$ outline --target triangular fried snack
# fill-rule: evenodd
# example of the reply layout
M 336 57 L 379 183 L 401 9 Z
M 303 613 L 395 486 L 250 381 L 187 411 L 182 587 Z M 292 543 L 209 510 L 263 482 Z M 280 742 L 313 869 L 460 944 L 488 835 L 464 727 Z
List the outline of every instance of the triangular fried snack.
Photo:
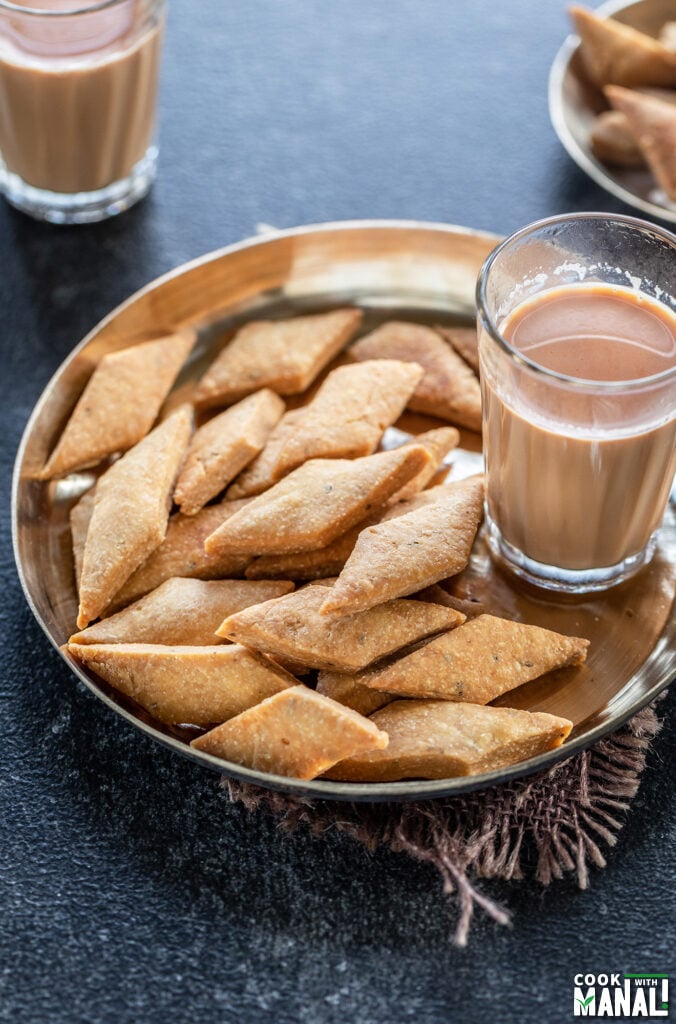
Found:
M 344 781 L 388 782 L 411 778 L 439 779 L 480 774 L 514 764 L 560 746 L 573 728 L 569 720 L 545 713 L 533 713 L 521 710 L 437 701 L 394 701 L 375 713 L 370 721 L 389 735 L 389 746 L 383 751 L 376 750 L 342 762 L 327 772 L 325 777 Z
M 206 553 L 274 554 L 316 549 L 328 543 L 386 503 L 389 498 L 427 465 L 431 456 L 423 446 L 411 445 L 354 460 L 320 459 L 311 460 L 291 473 L 267 491 L 250 501 L 246 508 L 233 516 L 205 541 Z
M 248 467 L 242 472 L 228 489 L 226 495 L 228 499 L 238 499 L 256 496 L 271 487 L 276 481 L 276 469 L 279 455 L 287 441 L 294 433 L 306 410 L 302 407 L 287 411 L 272 431 L 264 448 Z
M 78 628 L 83 628 L 100 615 L 120 588 L 130 576 L 162 542 L 166 532 L 174 483 L 191 434 L 193 421 L 192 408 L 183 406 L 157 427 L 109 468 L 98 480 L 94 506 L 87 534 L 80 580 Z
M 121 611 L 99 621 L 70 637 L 69 643 L 82 644 L 141 643 L 171 645 L 215 645 L 219 643 L 216 631 L 226 617 L 248 607 L 280 597 L 294 589 L 294 584 L 289 581 L 252 581 L 230 580 L 208 581 L 175 577 L 165 581 L 156 589 Z
M 321 671 L 318 677 L 316 691 L 364 715 L 369 716 L 397 698 L 382 691 L 372 689 L 360 682 L 361 673 L 353 674 L 329 671 Z
M 268 654 L 292 659 L 311 668 L 356 671 L 416 640 L 458 625 L 464 621 L 464 616 L 451 609 L 418 601 L 396 600 L 365 612 L 332 620 L 319 612 L 326 595 L 326 587 L 310 586 L 295 592 L 243 610 L 227 618 L 217 630 L 218 635 Z
M 483 481 L 479 476 L 438 489 L 446 493 L 430 504 L 363 530 L 348 561 L 322 607 L 322 614 L 353 614 L 397 597 L 405 596 L 462 571 L 467 564 L 483 511 Z
M 419 363 L 425 372 L 408 403 L 408 409 L 442 418 L 476 431 L 481 431 L 481 394 L 478 380 L 466 363 L 432 329 L 415 323 L 391 321 L 384 324 L 355 343 L 349 350 L 349 356 L 361 361 L 382 358 L 398 359 Z
M 480 366 L 478 348 L 478 336 L 476 327 L 452 327 L 436 326 L 436 331 L 443 337 L 474 371 L 476 375 L 480 376 Z
M 651 96 L 614 86 L 608 86 L 605 90 L 606 96 L 614 108 L 622 112 L 626 117 L 633 135 L 650 168 L 661 187 L 670 199 L 676 201 L 676 106 Z
M 589 641 L 581 638 L 567 636 L 539 627 L 482 614 L 458 628 L 440 635 L 386 665 L 359 674 L 358 681 L 365 686 L 403 697 L 443 699 L 485 705 L 505 693 L 552 670 L 580 664 L 585 660 Z
M 676 55 L 656 39 L 612 18 L 600 18 L 591 11 L 579 6 L 571 6 L 569 11 L 581 41 L 581 52 L 584 65 L 590 79 L 600 88 L 609 84 L 624 86 L 657 86 L 676 87 Z
M 258 771 L 307 780 L 315 777 L 340 760 L 387 746 L 387 736 L 368 719 L 304 686 L 295 686 L 276 695 L 193 741 L 191 746 L 212 755 Z
M 297 394 L 307 389 L 320 372 L 347 343 L 360 326 L 362 315 L 359 309 L 345 308 L 329 312 L 274 321 L 257 321 L 246 324 L 220 353 L 199 382 L 194 395 L 195 402 L 201 407 L 228 404 L 266 386 L 282 395 Z
M 175 489 L 174 500 L 183 514 L 194 515 L 211 499 L 218 495 L 263 448 L 272 430 L 285 410 L 284 401 L 270 389 L 262 389 L 237 403 L 207 422 L 195 433 L 189 448 Z
M 72 508 L 69 515 L 71 533 L 75 580 L 78 593 L 87 534 L 94 507 L 96 490 L 95 486 L 87 490 Z
M 158 587 L 164 581 L 173 577 L 185 577 L 207 580 L 221 579 L 241 575 L 249 560 L 239 555 L 208 555 L 203 548 L 206 538 L 232 515 L 246 505 L 247 501 L 224 501 L 217 505 L 207 506 L 194 516 L 185 516 L 178 512 L 170 517 L 164 541 L 130 577 L 111 602 L 107 610 L 110 614 Z
M 399 418 L 423 374 L 423 370 L 418 364 L 394 359 L 379 359 L 336 368 L 327 377 L 297 422 L 295 429 L 278 454 L 273 473 L 276 480 L 308 460 L 314 458 L 355 458 L 371 454 L 375 451 L 386 428 Z
M 209 726 L 235 716 L 275 693 L 296 683 L 295 678 L 269 660 L 237 645 L 207 646 L 170 646 L 140 643 L 136 644 L 69 644 L 66 649 L 80 664 L 96 673 L 115 688 L 138 703 L 155 718 L 167 724 L 191 724 L 199 726 Z
M 156 418 L 162 404 L 195 342 L 195 331 L 186 330 L 159 339 L 142 343 L 104 356 L 93 372 L 57 444 L 41 474 L 43 479 L 66 474 L 83 467 L 94 464 L 111 454 L 128 450 L 147 434 Z

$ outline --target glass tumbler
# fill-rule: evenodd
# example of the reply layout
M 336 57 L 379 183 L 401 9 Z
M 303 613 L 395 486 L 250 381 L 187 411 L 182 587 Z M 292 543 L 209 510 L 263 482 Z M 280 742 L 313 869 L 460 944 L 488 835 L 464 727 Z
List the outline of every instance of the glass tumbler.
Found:
M 605 589 L 633 575 L 652 557 L 676 468 L 676 237 L 666 230 L 628 216 L 585 213 L 547 219 L 524 228 L 496 247 L 481 270 L 477 290 L 479 345 L 482 388 L 487 530 L 492 556 L 515 574 L 549 590 L 575 593 Z M 520 324 L 522 345 L 510 326 Z M 624 304 L 617 318 L 617 302 Z
M 155 112 L 165 0 L 28 0 L 0 0 L 0 187 L 9 203 L 34 217 L 56 223 L 79 223 L 101 220 L 125 210 L 147 193 L 154 179 L 158 152 L 155 142 Z

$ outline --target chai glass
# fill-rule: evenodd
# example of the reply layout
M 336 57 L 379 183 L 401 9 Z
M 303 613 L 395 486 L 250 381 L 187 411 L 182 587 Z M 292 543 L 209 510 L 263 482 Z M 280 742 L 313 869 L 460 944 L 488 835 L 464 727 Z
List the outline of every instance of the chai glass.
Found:
M 158 152 L 155 140 L 155 114 L 165 0 L 13 0 L 0 0 L 0 189 L 11 204 L 34 217 L 56 223 L 81 223 L 101 220 L 125 210 L 147 193 L 154 179 Z
M 652 558 L 676 468 L 676 237 L 666 230 L 631 217 L 595 212 L 550 218 L 523 228 L 494 249 L 481 270 L 477 288 L 479 347 L 482 385 L 487 534 L 493 558 L 517 575 L 548 590 L 571 592 L 599 591 L 630 577 Z

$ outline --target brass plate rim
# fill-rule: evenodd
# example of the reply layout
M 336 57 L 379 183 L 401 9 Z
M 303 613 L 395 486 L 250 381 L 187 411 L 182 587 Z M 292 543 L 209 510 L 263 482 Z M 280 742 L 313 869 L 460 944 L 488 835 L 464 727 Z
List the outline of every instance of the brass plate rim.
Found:
M 416 221 L 379 219 L 330 222 L 276 231 L 248 238 L 221 248 L 182 265 L 151 281 L 121 303 L 97 324 L 69 354 L 46 384 L 28 419 L 16 456 L 12 484 L 11 507 L 13 549 L 19 578 L 28 605 L 49 641 L 77 678 L 105 705 L 153 740 L 196 763 L 210 768 L 227 777 L 303 798 L 356 802 L 400 802 L 448 797 L 501 784 L 541 772 L 587 748 L 618 728 L 649 703 L 668 685 L 676 671 L 675 624 L 668 620 L 650 657 L 659 661 L 652 684 L 619 714 L 610 714 L 595 727 L 555 749 L 508 767 L 484 774 L 436 780 L 412 780 L 384 783 L 355 783 L 320 780 L 303 781 L 251 770 L 196 750 L 177 738 L 162 732 L 113 699 L 63 651 L 37 607 L 26 576 L 19 542 L 19 511 L 22 467 L 33 430 L 55 385 L 75 357 L 124 311 L 168 282 L 195 269 L 250 248 L 263 246 L 278 239 L 341 231 L 390 231 L 413 230 L 419 232 L 441 233 L 449 237 L 476 238 L 491 246 L 502 240 L 497 235 L 460 226 Z M 625 690 L 645 667 L 645 662 L 625 685 Z

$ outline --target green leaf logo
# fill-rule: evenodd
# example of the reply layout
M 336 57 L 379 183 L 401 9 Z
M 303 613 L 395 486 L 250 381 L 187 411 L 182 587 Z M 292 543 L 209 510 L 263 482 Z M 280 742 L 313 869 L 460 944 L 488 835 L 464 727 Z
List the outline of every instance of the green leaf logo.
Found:
M 584 1008 L 590 1004 L 595 998 L 592 993 L 586 1000 L 576 999 L 577 1002 Z

